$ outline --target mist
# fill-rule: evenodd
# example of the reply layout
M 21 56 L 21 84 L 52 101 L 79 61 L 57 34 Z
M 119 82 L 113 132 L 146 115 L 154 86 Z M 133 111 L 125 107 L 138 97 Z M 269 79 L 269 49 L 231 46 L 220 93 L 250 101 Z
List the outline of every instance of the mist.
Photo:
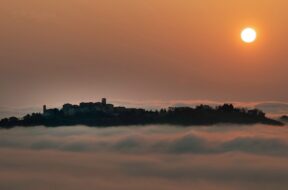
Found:
M 28 128 L 15 128 L 7 130 L 1 130 L 0 137 L 0 189 L 7 189 L 45 189 L 59 189 L 63 190 L 84 188 L 89 189 L 101 189 L 105 190 L 116 189 L 173 189 L 177 188 L 186 189 L 194 188 L 207 190 L 230 189 L 274 189 L 285 190 L 288 184 L 286 179 L 288 168 L 288 143 L 287 138 L 288 128 L 259 125 L 250 126 L 228 125 L 221 125 L 206 127 L 187 127 L 150 125 L 152 126 L 141 126 L 102 128 L 91 128 L 82 126 L 51 128 L 40 127 Z

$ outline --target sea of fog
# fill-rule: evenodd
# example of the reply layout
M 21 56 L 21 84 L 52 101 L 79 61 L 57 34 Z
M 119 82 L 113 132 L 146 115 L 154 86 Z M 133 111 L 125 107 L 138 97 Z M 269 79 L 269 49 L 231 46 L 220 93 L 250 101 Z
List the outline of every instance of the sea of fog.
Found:
M 282 190 L 287 190 L 288 184 L 288 126 L 280 127 L 261 125 L 243 126 L 235 125 L 221 125 L 206 127 L 185 127 L 162 125 L 152 125 L 148 126 L 141 126 L 98 128 L 94 128 L 82 126 L 69 127 L 47 128 L 41 126 L 30 128 L 15 128 L 7 130 L 0 129 L 0 189 L 11 190 L 76 190 L 80 189 L 123 190 L 173 190 L 177 189 L 218 190 L 269 190 L 273 189 Z

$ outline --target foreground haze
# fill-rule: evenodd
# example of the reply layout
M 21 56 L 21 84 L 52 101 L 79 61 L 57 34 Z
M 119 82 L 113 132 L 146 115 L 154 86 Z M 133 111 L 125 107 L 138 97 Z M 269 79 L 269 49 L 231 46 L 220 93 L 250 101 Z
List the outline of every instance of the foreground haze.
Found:
M 18 190 L 23 189 L 36 190 L 41 189 L 46 190 L 50 189 L 61 190 L 87 189 L 116 190 L 152 189 L 159 190 L 189 189 L 193 188 L 207 190 L 269 190 L 273 189 L 286 190 L 288 185 L 287 178 L 288 172 L 288 143 L 287 138 L 288 128 L 257 125 L 253 126 L 227 126 L 222 125 L 209 127 L 194 127 L 182 128 L 175 126 L 146 126 L 103 128 L 90 128 L 82 126 L 53 128 L 38 127 L 32 128 L 16 128 L 8 130 L 0 130 L 0 189 Z

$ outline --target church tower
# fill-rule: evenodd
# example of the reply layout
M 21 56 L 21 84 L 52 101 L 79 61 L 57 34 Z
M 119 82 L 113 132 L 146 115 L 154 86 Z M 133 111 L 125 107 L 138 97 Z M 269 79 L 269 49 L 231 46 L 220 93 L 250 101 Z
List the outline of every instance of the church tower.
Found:
M 102 98 L 102 101 L 101 101 L 104 106 L 105 104 L 106 106 L 107 102 L 106 98 Z
M 47 108 L 45 104 L 43 107 L 43 114 L 45 114 L 47 110 Z

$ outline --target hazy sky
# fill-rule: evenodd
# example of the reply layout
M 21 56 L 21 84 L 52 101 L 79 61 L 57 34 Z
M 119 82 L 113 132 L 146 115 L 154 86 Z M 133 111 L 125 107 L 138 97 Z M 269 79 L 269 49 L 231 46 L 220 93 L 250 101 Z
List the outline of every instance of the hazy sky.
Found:
M 286 86 L 288 65 L 287 49 L 288 17 L 287 12 L 288 0 L 243 0 L 239 1 L 223 0 L 65 0 L 0 0 L 0 85 L 1 89 L 0 98 L 0 106 L 23 106 L 47 104 L 58 104 L 69 102 L 96 100 L 104 96 L 110 99 L 135 100 L 141 101 L 154 100 L 188 100 L 199 99 L 229 101 L 288 101 L 288 90 Z M 255 27 L 259 35 L 256 43 L 249 45 L 243 44 L 240 39 L 240 30 L 247 26 Z

